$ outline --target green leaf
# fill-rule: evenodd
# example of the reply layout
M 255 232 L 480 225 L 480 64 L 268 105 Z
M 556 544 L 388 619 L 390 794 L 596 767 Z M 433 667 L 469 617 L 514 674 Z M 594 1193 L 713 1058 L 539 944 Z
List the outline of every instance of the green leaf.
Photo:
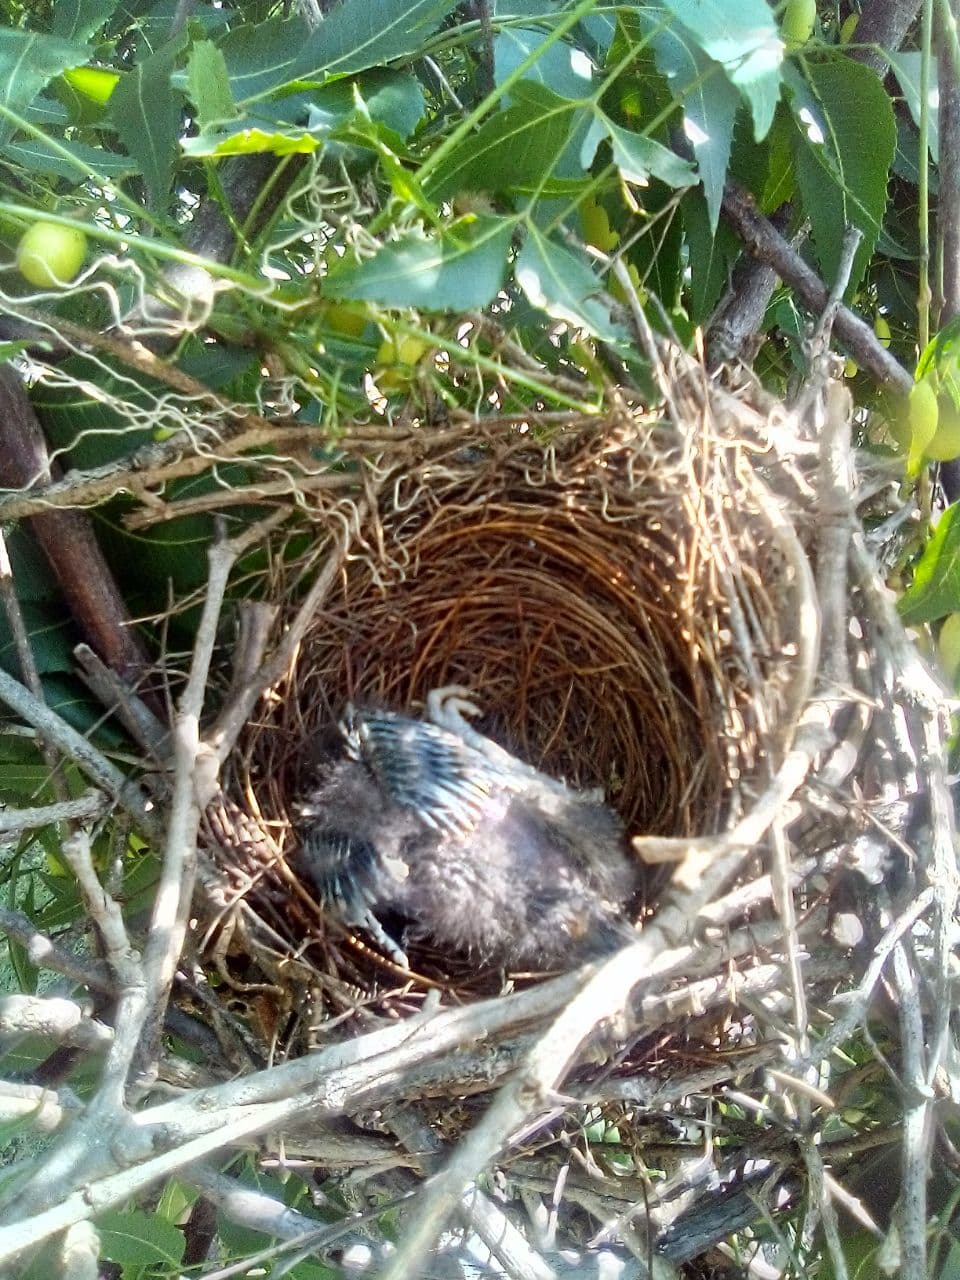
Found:
M 836 279 L 842 253 L 844 233 L 850 224 L 862 230 L 863 238 L 854 261 L 847 292 L 856 290 L 879 236 L 886 203 L 888 178 L 896 147 L 896 129 L 892 104 L 879 78 L 868 66 L 847 59 L 807 67 L 808 84 L 792 79 L 792 105 L 797 122 L 796 173 L 805 213 L 810 219 L 814 245 L 824 278 L 829 285 Z
M 56 152 L 41 137 L 19 139 L 2 148 L 2 153 L 9 161 L 33 174 L 42 173 L 61 178 L 75 185 L 87 180 L 93 172 L 114 180 L 137 171 L 137 163 L 131 157 L 88 146 L 82 143 L 58 139 Z M 73 163 L 62 155 L 64 150 L 74 157 Z
M 914 123 L 919 127 L 921 115 L 921 69 L 923 56 L 920 51 L 897 50 L 886 54 L 900 87 Z M 928 144 L 931 160 L 937 165 L 939 158 L 939 138 L 938 133 L 939 115 L 938 106 L 939 102 L 938 69 L 936 60 L 932 59 L 929 69 L 928 104 Z
M 107 1212 L 97 1218 L 96 1223 L 100 1238 L 101 1258 L 120 1265 L 128 1275 L 141 1275 L 146 1268 L 159 1264 L 177 1270 L 186 1244 L 183 1232 L 158 1216 L 135 1210 L 127 1210 L 122 1212 Z
M 47 83 L 67 69 L 84 63 L 89 59 L 90 51 L 86 46 L 50 36 L 0 27 L 0 105 L 16 112 L 31 103 Z M 14 126 L 6 118 L 0 120 L 0 142 L 9 138 L 14 131 Z
M 916 567 L 913 581 L 898 601 L 898 609 L 904 622 L 909 625 L 932 622 L 960 610 L 960 504 L 954 503 L 943 513 Z
M 456 0 L 343 0 L 311 34 L 302 19 L 274 20 L 240 26 L 225 37 L 220 45 L 228 67 L 234 100 L 242 104 L 260 98 L 299 81 L 321 81 L 365 70 L 421 51 L 426 38 L 456 5 Z
M 171 184 L 180 131 L 182 98 L 171 86 L 171 77 L 182 42 L 176 41 L 165 45 L 137 66 L 119 83 L 111 96 L 109 118 L 129 155 L 137 161 L 147 184 L 151 206 L 156 212 L 165 209 Z
M 684 132 L 694 151 L 705 195 L 711 230 L 717 229 L 739 98 L 738 92 L 723 73 L 721 67 L 698 47 L 681 26 L 675 24 L 653 34 L 651 41 L 657 67 L 668 82 L 673 97 L 682 107 Z
M 699 325 L 706 323 L 730 278 L 730 271 L 739 254 L 740 246 L 735 234 L 724 225 L 713 227 L 703 196 L 698 192 L 691 192 L 685 197 L 681 206 L 689 254 L 690 286 L 689 312 L 692 323 Z
M 188 94 L 196 109 L 198 123 L 202 129 L 215 122 L 233 119 L 239 114 L 233 101 L 226 64 L 222 52 L 211 40 L 201 40 L 193 43 L 187 65 L 187 88 Z
M 111 17 L 118 5 L 118 0 L 57 0 L 53 6 L 52 23 L 52 33 L 57 36 L 78 41 L 88 41 L 104 24 Z
M 429 237 L 416 231 L 382 247 L 374 256 L 362 262 L 345 264 L 323 280 L 322 293 L 326 298 L 368 300 L 390 307 L 416 307 L 422 309 L 470 309 L 489 305 L 502 286 L 506 271 L 506 260 L 515 224 L 512 219 L 478 216 L 439 236 Z
M 587 99 L 593 91 L 594 66 L 584 52 L 562 41 L 555 41 L 546 47 L 535 63 L 525 74 L 526 79 L 539 82 L 558 96 L 573 100 Z M 531 28 L 507 27 L 497 35 L 494 44 L 495 83 L 499 85 L 515 71 L 545 39 L 543 31 Z
M 625 182 L 647 186 L 651 175 L 672 187 L 686 187 L 697 182 L 696 170 L 689 162 L 655 140 L 616 125 L 598 112 L 597 124 L 610 141 L 613 158 Z M 595 152 L 596 132 L 592 128 L 584 144 L 584 167 L 588 167 L 592 160 L 591 147 Z
M 215 128 L 184 139 L 182 145 L 183 154 L 192 157 L 218 157 L 270 153 L 280 156 L 295 154 L 308 154 L 316 150 L 321 144 L 321 140 L 303 128 L 287 127 L 275 127 L 268 130 L 239 123 L 227 129 Z
M 294 64 L 294 79 L 326 78 L 354 73 L 423 51 L 424 40 L 456 6 L 459 0 L 343 0 L 324 19 L 303 46 Z
M 611 322 L 607 307 L 595 296 L 601 291 L 601 282 L 584 260 L 566 248 L 551 241 L 535 226 L 530 225 L 515 270 L 517 281 L 530 302 L 550 315 L 608 341 L 617 341 L 625 335 Z
M 538 85 L 524 84 L 530 96 L 492 117 L 475 133 L 453 150 L 430 175 L 424 185 L 427 196 L 440 201 L 460 191 L 532 191 L 552 173 L 568 139 L 575 112 L 572 104 Z
M 784 47 L 771 9 L 764 0 L 663 0 L 663 8 L 681 23 L 690 39 L 710 58 L 722 65 L 726 74 L 750 105 L 756 140 L 762 139 L 770 127 L 779 98 Z

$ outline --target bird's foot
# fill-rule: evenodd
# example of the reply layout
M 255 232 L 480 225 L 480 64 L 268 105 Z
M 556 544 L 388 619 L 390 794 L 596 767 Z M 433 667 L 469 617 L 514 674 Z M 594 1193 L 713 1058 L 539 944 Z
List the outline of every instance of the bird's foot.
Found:
M 463 716 L 475 717 L 481 714 L 480 709 L 471 697 L 472 691 L 465 686 L 449 685 L 430 690 L 425 701 L 428 719 L 435 725 L 459 736 L 469 742 L 471 736 L 478 736 Z

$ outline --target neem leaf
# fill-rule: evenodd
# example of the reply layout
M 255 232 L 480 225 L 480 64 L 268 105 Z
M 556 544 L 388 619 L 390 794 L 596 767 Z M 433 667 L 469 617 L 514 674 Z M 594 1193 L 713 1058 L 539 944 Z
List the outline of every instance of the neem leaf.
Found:
M 753 117 L 755 139 L 760 141 L 769 130 L 779 98 L 784 48 L 770 6 L 763 0 L 663 0 L 663 7 L 680 22 L 691 40 L 709 57 L 722 65 L 727 76 L 749 103 Z
M 706 199 L 711 230 L 717 228 L 739 99 L 739 93 L 716 62 L 700 49 L 681 25 L 672 24 L 655 32 L 651 39 L 657 66 L 668 82 L 672 95 L 682 108 L 684 132 L 694 151 Z
M 896 147 L 896 125 L 891 100 L 874 70 L 846 58 L 834 62 L 807 65 L 807 85 L 794 81 L 791 99 L 797 122 L 796 173 L 805 211 L 811 223 L 814 244 L 825 280 L 831 284 L 837 276 L 846 228 L 853 224 L 864 233 L 850 276 L 848 292 L 858 286 L 880 233 L 886 202 L 888 178 Z
M 121 1211 L 109 1211 L 98 1216 L 97 1225 L 103 1259 L 120 1264 L 126 1272 L 141 1274 L 143 1270 L 156 1264 L 178 1270 L 185 1246 L 184 1234 L 180 1229 L 161 1219 L 158 1215 L 129 1209 Z
M 117 86 L 110 99 L 109 119 L 129 155 L 137 161 L 146 181 L 151 205 L 156 210 L 164 209 L 170 188 L 179 139 L 182 98 L 171 86 L 171 77 L 180 49 L 180 41 L 174 41 L 165 45 L 136 66 Z
M 187 65 L 187 92 L 196 109 L 197 122 L 202 129 L 211 123 L 235 118 L 238 113 L 232 97 L 225 59 L 220 49 L 211 40 L 198 40 L 192 46 Z
M 690 163 L 653 139 L 620 127 L 603 117 L 602 122 L 611 144 L 612 155 L 622 177 L 627 182 L 645 186 L 652 175 L 671 187 L 683 187 L 692 185 L 698 181 L 696 171 Z
M 607 307 L 596 297 L 601 288 L 601 282 L 584 260 L 565 247 L 552 242 L 535 225 L 530 225 L 515 270 L 517 281 L 531 303 L 551 316 L 608 341 L 616 341 L 624 335 L 611 321 Z
M 118 0 L 58 0 L 52 7 L 52 31 L 54 35 L 79 41 L 86 41 L 97 32 L 112 15 L 118 4 Z
M 593 64 L 585 53 L 561 40 L 548 45 L 531 68 L 525 74 L 527 79 L 538 81 L 561 97 L 576 100 L 588 97 L 592 93 Z M 494 42 L 494 80 L 498 86 L 513 73 L 537 48 L 545 43 L 544 31 L 531 28 L 506 26 L 498 34 Z
M 239 27 L 224 38 L 220 45 L 227 63 L 234 99 L 241 103 L 265 96 L 296 81 L 320 81 L 365 70 L 421 51 L 425 39 L 455 6 L 457 0 L 345 0 L 330 12 L 312 33 L 299 18 L 284 21 L 277 19 Z
M 960 610 L 960 504 L 953 503 L 943 514 L 916 567 L 913 581 L 898 602 L 898 610 L 904 622 L 909 625 L 931 622 Z
M 512 189 L 531 190 L 551 175 L 569 137 L 576 109 L 575 105 L 538 85 L 523 82 L 526 90 L 521 101 L 491 117 L 480 129 L 457 147 L 432 172 L 424 183 L 425 190 L 432 199 L 441 200 L 460 191 L 508 191 Z
M 321 75 L 325 78 L 357 72 L 421 51 L 425 36 L 431 33 L 455 6 L 459 0 L 343 0 L 320 23 L 300 51 L 295 63 L 295 78 L 306 79 Z
M 48 82 L 68 68 L 83 64 L 89 59 L 90 51 L 86 46 L 47 35 L 0 27 L 0 104 L 16 112 L 31 102 Z M 9 138 L 14 131 L 14 126 L 3 119 L 0 123 L 0 140 Z
M 46 173 L 66 180 L 75 185 L 87 180 L 93 172 L 104 177 L 116 179 L 138 170 L 137 162 L 127 155 L 114 153 L 102 148 L 95 148 L 73 140 L 57 139 L 57 150 L 51 149 L 42 137 L 18 139 L 2 148 L 2 154 L 13 163 L 32 173 Z M 65 150 L 75 157 L 73 163 L 64 157 Z
M 319 139 L 303 129 L 282 126 L 266 129 L 239 123 L 233 126 L 214 128 L 185 139 L 182 144 L 183 154 L 194 157 L 218 157 L 270 153 L 280 156 L 294 154 L 308 154 L 316 150 L 320 143 Z
M 469 309 L 487 306 L 501 289 L 506 272 L 507 255 L 514 228 L 513 219 L 477 216 L 436 237 L 414 231 L 384 246 L 372 257 L 360 263 L 349 263 L 339 268 L 323 280 L 322 293 L 327 298 L 368 300 L 390 307 L 415 307 L 421 309 Z

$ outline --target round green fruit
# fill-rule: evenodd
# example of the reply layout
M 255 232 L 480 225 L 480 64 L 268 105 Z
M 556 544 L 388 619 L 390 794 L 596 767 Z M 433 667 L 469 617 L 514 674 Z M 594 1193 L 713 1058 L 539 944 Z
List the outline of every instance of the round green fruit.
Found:
M 960 668 L 960 613 L 953 613 L 946 618 L 942 625 L 937 641 L 937 646 L 939 665 L 948 683 L 955 685 Z
M 65 285 L 74 279 L 83 263 L 87 250 L 87 237 L 81 229 L 40 221 L 28 228 L 19 241 L 16 253 L 16 265 L 22 276 L 32 285 L 48 288 Z
M 799 48 L 807 43 L 814 31 L 816 19 L 816 0 L 788 0 L 781 22 L 781 37 L 788 50 Z

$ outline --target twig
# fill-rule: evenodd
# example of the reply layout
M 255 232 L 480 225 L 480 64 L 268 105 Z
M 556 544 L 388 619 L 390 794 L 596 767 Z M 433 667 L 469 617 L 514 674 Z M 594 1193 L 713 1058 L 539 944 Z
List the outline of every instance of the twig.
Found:
M 345 519 L 342 529 L 333 535 L 333 543 L 324 565 L 272 657 L 259 672 L 242 686 L 224 708 L 208 735 L 208 740 L 222 765 L 262 694 L 284 676 L 317 610 L 338 579 L 347 553 L 354 528 L 363 523 L 367 509 L 367 503 L 359 503 L 350 525 Z
M 55 746 L 65 755 L 75 761 L 94 783 L 116 799 L 132 817 L 142 832 L 155 842 L 162 840 L 162 829 L 152 805 L 136 784 L 128 779 L 80 734 L 4 672 L 0 669 L 0 699 L 37 730 L 41 737 Z
M 934 1095 L 925 1078 L 924 1057 L 924 1031 L 919 979 L 902 939 L 893 947 L 893 968 L 898 1000 L 902 1062 L 901 1070 L 904 1108 L 902 1174 L 899 1221 L 901 1249 L 901 1275 L 904 1280 L 925 1280 L 928 1275 L 926 1241 L 927 1217 L 927 1181 L 929 1174 Z
M 16 835 L 25 831 L 45 827 L 55 823 L 100 818 L 110 808 L 110 802 L 106 796 L 96 791 L 89 791 L 75 799 L 42 806 L 13 809 L 0 809 L 0 835 Z
M 822 655 L 821 676 L 831 696 L 851 686 L 848 652 L 849 587 L 847 571 L 850 541 L 856 520 L 850 493 L 852 475 L 850 456 L 850 415 L 852 407 L 848 391 L 834 382 L 826 387 L 824 395 L 824 410 L 818 434 L 821 442 L 821 453 L 817 499 L 818 520 L 817 535 L 817 587 L 821 610 L 822 638 L 821 649 Z
M 113 712 L 138 744 L 155 759 L 161 760 L 169 730 L 123 678 L 104 663 L 87 644 L 76 645 L 73 652 L 81 669 L 79 675 L 103 707 Z
M 735 184 L 728 183 L 723 196 L 723 212 L 750 253 L 760 261 L 769 266 L 795 291 L 800 301 L 812 314 L 821 315 L 828 305 L 829 292 L 823 282 L 773 226 L 758 210 L 752 198 Z M 912 377 L 881 344 L 870 326 L 841 304 L 835 318 L 835 332 L 849 354 L 882 385 L 887 385 L 900 394 L 908 395 L 913 383 Z
M 198 626 L 190 672 L 173 729 L 174 757 L 174 778 L 161 876 L 154 902 L 151 926 L 144 953 L 146 1003 L 126 1025 L 117 1024 L 117 1034 L 126 1038 L 130 1064 L 139 1041 L 140 1074 L 146 1079 L 155 1072 L 157 1045 L 171 985 L 187 927 L 196 869 L 196 844 L 201 816 L 216 792 L 219 759 L 200 734 L 200 722 L 220 615 L 235 551 L 223 536 L 216 538 L 209 551 L 210 570 L 204 607 Z M 123 1082 L 116 1100 L 121 1104 Z
M 87 958 L 59 948 L 48 936 L 37 930 L 32 921 L 20 913 L 0 907 L 0 931 L 23 947 L 29 960 L 33 965 L 60 973 L 74 981 L 103 992 L 111 993 L 116 991 L 116 980 L 103 961 Z

